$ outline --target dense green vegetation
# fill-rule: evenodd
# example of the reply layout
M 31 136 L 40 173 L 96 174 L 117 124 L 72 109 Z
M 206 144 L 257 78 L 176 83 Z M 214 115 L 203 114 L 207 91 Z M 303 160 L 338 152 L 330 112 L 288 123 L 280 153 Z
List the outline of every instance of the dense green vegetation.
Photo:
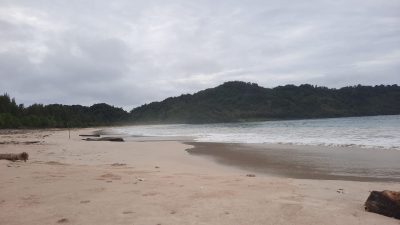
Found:
M 107 125 L 117 124 L 127 120 L 129 114 L 121 108 L 117 108 L 103 103 L 93 105 L 89 107 L 78 105 L 72 105 L 72 106 L 56 104 L 46 105 L 38 104 L 34 104 L 28 107 L 24 107 L 23 105 L 17 105 L 14 99 L 12 99 L 6 94 L 1 96 L 0 97 L 0 128 L 29 128 L 70 127 L 108 126 Z
M 168 98 L 161 102 L 155 102 L 143 105 L 134 109 L 129 113 L 121 109 L 103 103 L 90 106 L 52 104 L 48 105 L 35 104 L 27 107 L 18 104 L 6 94 L 0 97 L 0 128 L 5 128 L 81 127 L 114 125 L 132 123 L 203 123 L 226 122 L 280 119 L 315 118 L 382 115 L 400 114 L 400 87 L 396 85 L 362 86 L 361 85 L 334 89 L 309 85 L 308 84 L 297 86 L 292 85 L 280 86 L 271 89 L 261 87 L 256 84 L 237 81 L 225 83 L 217 87 L 204 90 L 193 94 L 189 94 Z
M 192 95 L 182 95 L 178 97 L 168 98 L 161 102 L 155 102 L 136 108 L 131 111 L 133 121 L 140 123 L 201 123 L 247 121 L 258 120 L 337 117 L 383 115 L 400 114 L 400 87 L 396 85 L 362 86 L 361 85 L 334 89 L 309 85 L 308 84 L 297 86 L 292 85 L 280 86 L 271 89 L 261 87 L 256 84 L 236 81 L 225 83 L 217 87 L 204 90 Z

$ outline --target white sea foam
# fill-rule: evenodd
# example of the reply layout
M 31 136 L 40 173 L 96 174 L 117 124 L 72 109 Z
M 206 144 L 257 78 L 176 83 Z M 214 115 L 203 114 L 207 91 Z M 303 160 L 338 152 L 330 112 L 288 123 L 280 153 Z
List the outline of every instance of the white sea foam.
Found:
M 158 136 L 162 137 L 171 136 L 186 136 L 194 137 L 196 141 L 203 142 L 255 143 L 285 144 L 308 145 L 339 146 L 356 146 L 368 148 L 396 149 L 400 150 L 400 115 L 388 116 L 354 117 L 343 118 L 321 119 L 299 120 L 275 121 L 257 122 L 235 123 L 205 124 L 198 125 L 186 124 L 135 126 L 115 128 L 118 132 L 123 132 L 130 135 L 153 136 Z

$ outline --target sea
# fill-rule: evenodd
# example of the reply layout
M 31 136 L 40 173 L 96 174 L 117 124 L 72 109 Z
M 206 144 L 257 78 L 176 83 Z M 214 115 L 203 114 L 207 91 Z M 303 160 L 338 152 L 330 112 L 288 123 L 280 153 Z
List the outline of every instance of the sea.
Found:
M 310 119 L 252 122 L 222 123 L 206 124 L 179 124 L 157 125 L 143 125 L 127 126 L 114 128 L 114 131 L 131 136 L 166 137 L 186 137 L 198 142 L 242 143 L 305 145 L 328 146 L 353 147 L 384 149 L 393 149 L 400 150 L 400 115 L 388 115 L 386 116 L 348 117 L 344 118 Z

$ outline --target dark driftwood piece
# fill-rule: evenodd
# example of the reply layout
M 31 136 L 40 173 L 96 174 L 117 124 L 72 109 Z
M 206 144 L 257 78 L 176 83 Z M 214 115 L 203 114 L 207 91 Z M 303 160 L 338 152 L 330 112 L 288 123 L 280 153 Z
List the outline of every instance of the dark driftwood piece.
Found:
M 20 143 L 27 144 L 36 144 L 41 142 L 39 141 L 24 141 L 26 142 L 22 142 Z
M 25 144 L 27 145 L 32 144 L 36 144 L 41 142 L 39 141 L 26 141 L 22 142 L 14 141 L 7 141 L 3 142 L 0 142 L 0 144 Z
M 98 134 L 81 134 L 78 136 L 85 137 L 100 137 L 100 135 Z
M 4 154 L 0 154 L 0 159 L 8 160 L 13 161 L 20 160 L 24 160 L 26 163 L 26 159 L 27 161 L 29 157 L 29 154 L 25 152 L 21 152 L 23 153 L 16 154 L 12 153 Z
M 99 138 L 89 138 L 83 139 L 81 140 L 92 141 L 105 141 L 120 142 L 124 142 L 123 138 L 117 137 L 103 137 Z
M 367 211 L 376 213 L 384 215 L 389 217 L 393 217 L 397 219 L 400 219 L 400 192 L 390 191 L 386 190 L 381 192 L 376 191 L 372 191 L 365 204 L 365 210 Z

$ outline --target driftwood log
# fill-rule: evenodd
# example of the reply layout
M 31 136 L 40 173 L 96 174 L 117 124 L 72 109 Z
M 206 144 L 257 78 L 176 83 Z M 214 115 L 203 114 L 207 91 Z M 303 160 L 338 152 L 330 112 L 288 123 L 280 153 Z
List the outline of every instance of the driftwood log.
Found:
M 83 139 L 81 140 L 92 141 L 105 141 L 120 142 L 124 142 L 124 139 L 119 137 L 103 137 L 99 138 L 89 138 Z
M 381 192 L 377 191 L 372 191 L 365 204 L 365 210 L 371 212 L 372 212 L 384 215 L 389 217 L 393 217 L 397 219 L 400 219 L 400 192 L 390 191 L 386 190 Z
M 21 152 L 23 153 L 16 154 L 12 153 L 4 154 L 0 154 L 0 161 L 1 159 L 13 161 L 22 160 L 26 162 L 27 159 L 28 161 L 29 155 L 29 154 L 25 152 Z
M 85 137 L 100 137 L 100 135 L 98 134 L 81 134 L 78 136 Z
M 7 141 L 3 142 L 0 142 L 0 144 L 27 144 L 25 145 L 33 144 L 37 144 L 41 142 L 39 141 L 25 141 L 21 142 L 17 141 Z

